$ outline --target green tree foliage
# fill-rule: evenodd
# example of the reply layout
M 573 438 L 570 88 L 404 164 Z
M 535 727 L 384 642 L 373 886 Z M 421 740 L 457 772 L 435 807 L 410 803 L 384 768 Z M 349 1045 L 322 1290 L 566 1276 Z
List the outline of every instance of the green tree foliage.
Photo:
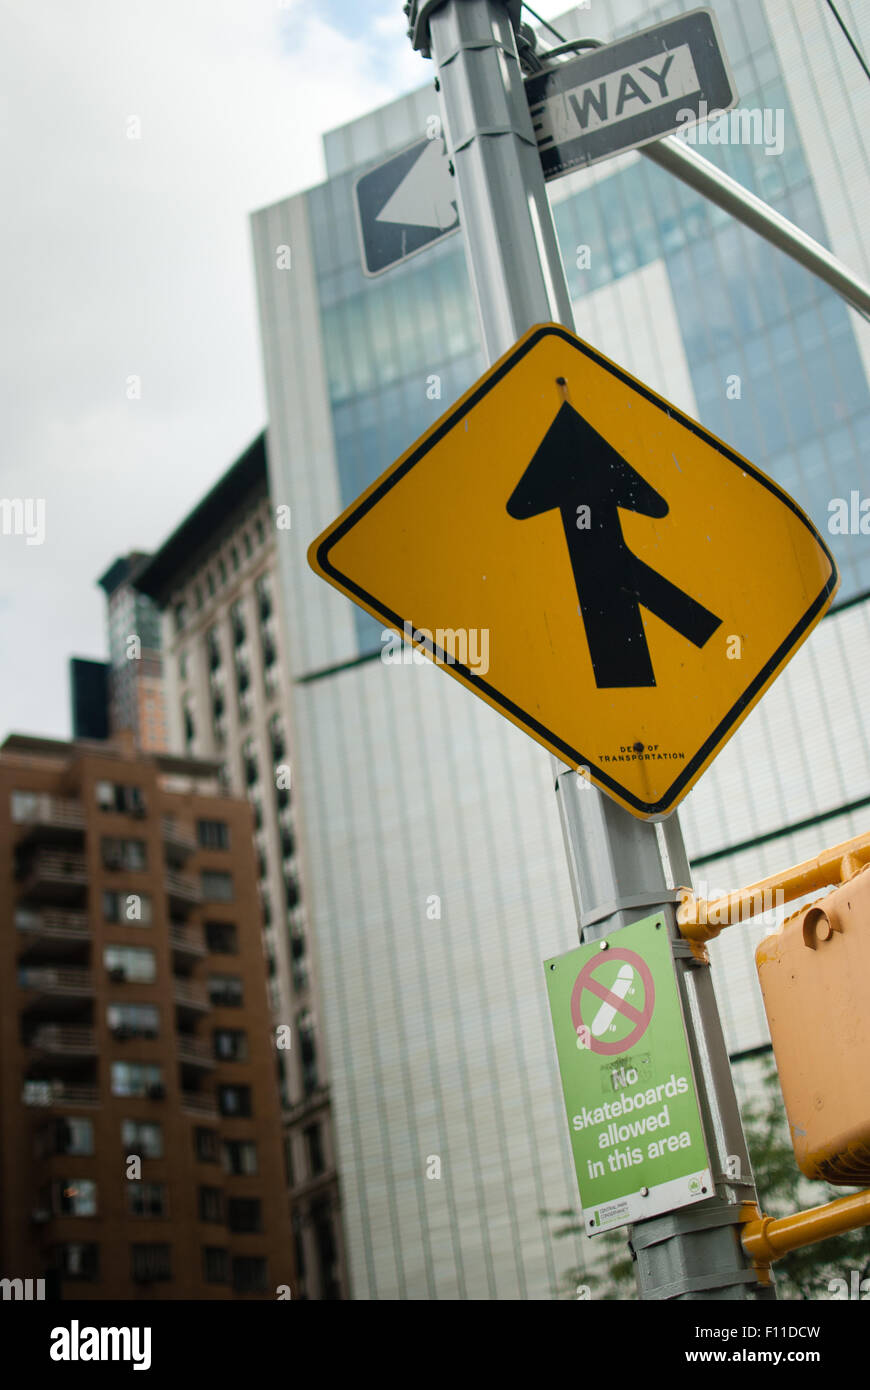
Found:
M 827 1184 L 809 1181 L 802 1176 L 795 1161 L 775 1067 L 771 1060 L 765 1068 L 756 1092 L 744 1106 L 742 1112 L 761 1209 L 765 1215 L 777 1217 L 829 1202 L 856 1190 L 852 1188 L 834 1188 Z M 852 1273 L 857 1271 L 858 1283 L 870 1277 L 870 1235 L 866 1228 L 801 1248 L 774 1263 L 778 1297 L 783 1300 L 821 1300 L 833 1298 L 837 1290 L 828 1288 L 838 1278 L 850 1286 Z

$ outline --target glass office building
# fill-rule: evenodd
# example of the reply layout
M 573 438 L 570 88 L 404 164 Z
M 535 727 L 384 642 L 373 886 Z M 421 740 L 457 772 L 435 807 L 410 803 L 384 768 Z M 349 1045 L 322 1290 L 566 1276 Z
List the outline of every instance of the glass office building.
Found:
M 327 182 L 254 215 L 253 229 L 269 407 L 268 451 L 272 499 L 293 508 L 281 555 L 311 872 L 310 903 L 321 960 L 327 1045 L 353 1296 L 360 1298 L 551 1298 L 567 1270 L 591 1258 L 584 1238 L 555 1238 L 555 1212 L 578 1207 L 540 962 L 576 944 L 576 928 L 547 753 L 434 666 L 383 664 L 380 626 L 314 576 L 305 562 L 308 543 L 451 404 L 485 367 L 460 236 L 452 236 L 374 280 L 363 276 L 353 210 L 353 183 L 361 172 L 424 135 L 439 100 L 430 85 L 326 136 Z M 829 530 L 833 498 L 870 497 L 870 327 L 802 268 L 633 151 L 549 185 L 579 335 L 739 450 L 791 492 L 827 537 L 843 576 L 835 607 L 701 781 L 680 811 L 698 887 L 737 886 L 865 829 L 870 815 L 870 534 Z M 827 9 L 808 0 L 713 0 L 743 110 L 759 112 L 756 143 L 700 144 L 698 149 L 870 279 L 870 256 L 860 234 L 870 219 L 870 85 Z M 717 988 L 731 1053 L 746 1069 L 769 1042 L 752 954 L 768 925 L 734 927 L 712 946 Z M 565 37 L 615 38 L 693 6 L 598 0 L 555 23 Z M 870 15 L 844 0 L 840 10 L 860 45 L 870 46 Z

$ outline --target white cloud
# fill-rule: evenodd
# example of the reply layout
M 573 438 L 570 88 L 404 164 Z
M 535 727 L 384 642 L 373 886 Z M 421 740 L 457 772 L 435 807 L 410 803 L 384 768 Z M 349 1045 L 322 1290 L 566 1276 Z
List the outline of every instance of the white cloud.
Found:
M 265 422 L 248 223 L 248 212 L 324 178 L 320 135 L 428 79 L 431 68 L 411 50 L 403 30 L 379 7 L 369 33 L 352 38 L 337 31 L 307 4 L 278 5 L 271 0 L 118 0 L 6 0 L 0 25 L 0 110 L 8 133 L 2 164 L 5 214 L 0 232 L 4 333 L 0 344 L 4 445 L 0 463 L 0 496 L 45 496 L 49 531 L 43 547 L 25 547 L 21 538 L 0 536 L 0 639 L 8 675 L 0 693 L 0 738 L 11 727 L 62 736 L 68 729 L 66 666 L 69 653 L 103 653 L 103 600 L 93 581 L 119 552 L 158 544 Z M 142 377 L 142 400 L 127 401 L 124 384 L 132 373 Z M 141 120 L 141 139 L 126 138 L 131 116 Z

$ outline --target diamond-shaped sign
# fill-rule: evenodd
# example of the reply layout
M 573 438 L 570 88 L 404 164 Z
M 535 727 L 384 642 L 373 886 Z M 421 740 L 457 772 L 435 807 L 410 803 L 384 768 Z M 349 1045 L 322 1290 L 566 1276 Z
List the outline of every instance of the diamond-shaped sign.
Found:
M 777 484 L 691 419 L 563 328 L 552 324 L 532 329 L 310 546 L 309 561 L 317 572 L 642 819 L 658 818 L 673 810 L 829 607 L 839 581 L 832 555 L 809 519 Z

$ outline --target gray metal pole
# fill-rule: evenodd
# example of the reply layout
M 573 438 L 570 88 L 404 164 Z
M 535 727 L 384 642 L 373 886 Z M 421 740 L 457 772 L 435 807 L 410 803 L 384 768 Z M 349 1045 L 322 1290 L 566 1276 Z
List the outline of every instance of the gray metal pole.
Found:
M 629 1240 L 636 1255 L 639 1293 L 645 1299 L 751 1299 L 771 1296 L 772 1290 L 762 1290 L 738 1237 L 739 1205 L 756 1195 L 708 966 L 693 963 L 676 927 L 674 887 L 691 882 L 677 817 L 660 827 L 637 820 L 561 764 L 554 762 L 556 788 L 583 941 L 592 940 L 658 909 L 665 914 L 677 957 L 677 971 L 717 1196 L 690 1208 L 634 1225 Z M 469 270 L 489 361 L 499 357 L 533 324 L 552 319 L 574 329 L 571 305 L 526 101 L 510 11 L 519 9 L 511 0 L 420 0 L 409 7 L 414 45 L 432 53 L 440 88 L 447 141 L 454 167 Z

